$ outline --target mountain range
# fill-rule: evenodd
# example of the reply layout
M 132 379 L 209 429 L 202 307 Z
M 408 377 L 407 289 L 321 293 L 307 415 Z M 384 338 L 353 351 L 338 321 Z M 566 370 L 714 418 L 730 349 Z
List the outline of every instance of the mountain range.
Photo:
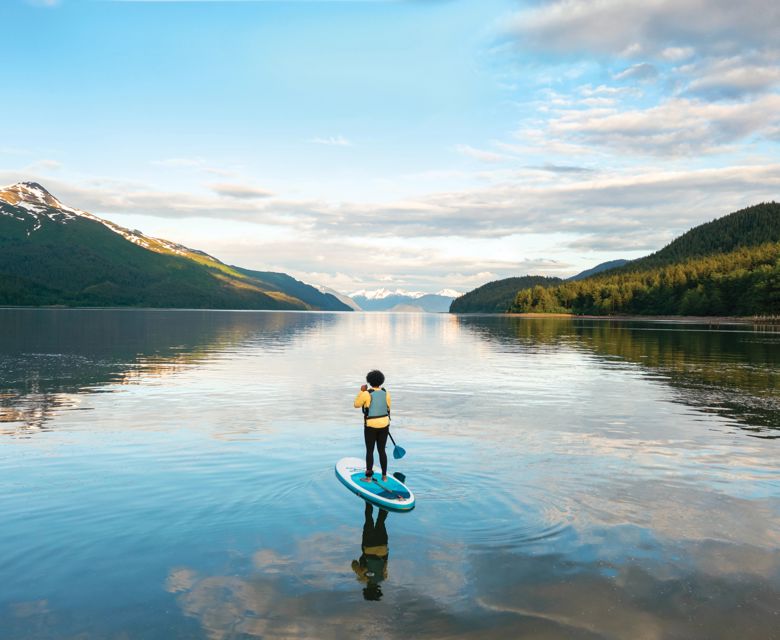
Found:
M 379 289 L 370 291 L 362 290 L 350 294 L 350 298 L 364 311 L 429 312 L 436 312 L 445 313 L 449 310 L 452 303 L 459 293 L 451 289 L 446 289 L 434 294 L 428 294 L 421 292 L 411 292 L 400 289 L 393 290 L 385 289 Z
M 350 296 L 305 283 L 283 273 L 252 270 L 224 263 L 207 253 L 123 227 L 82 210 L 66 206 L 37 182 L 23 182 L 0 189 L 0 305 L 29 306 L 116 306 L 239 309 L 408 311 L 451 312 L 556 312 L 597 314 L 630 313 L 639 314 L 732 315 L 780 314 L 780 204 L 773 202 L 752 206 L 691 229 L 659 251 L 634 261 L 614 260 L 593 267 L 566 280 L 532 275 L 493 281 L 461 296 L 449 288 L 435 294 L 386 289 L 356 291 Z
M 22 182 L 0 190 L 0 305 L 126 306 L 147 307 L 311 310 L 352 310 L 334 296 L 282 273 L 254 271 L 226 264 L 207 253 L 119 226 L 85 211 L 66 206 L 36 182 Z
M 487 283 L 455 299 L 449 310 L 454 313 L 500 313 L 507 312 L 513 304 L 518 291 L 538 286 L 549 287 L 560 285 L 566 281 L 560 278 L 535 275 L 525 275 L 527 276 L 505 278 Z M 618 259 L 602 263 L 568 278 L 569 282 L 585 279 L 606 270 L 624 265 L 629 261 L 622 259 Z

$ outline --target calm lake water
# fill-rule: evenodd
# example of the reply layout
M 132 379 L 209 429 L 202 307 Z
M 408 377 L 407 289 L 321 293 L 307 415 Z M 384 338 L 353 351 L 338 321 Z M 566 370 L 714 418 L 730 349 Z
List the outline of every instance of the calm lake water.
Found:
M 673 323 L 424 315 L 105 310 L 4 310 L 0 319 L 0 638 L 26 639 L 473 638 L 780 639 L 780 331 L 743 325 L 712 327 Z M 393 434 L 409 453 L 390 468 L 404 473 L 418 500 L 414 512 L 389 514 L 387 577 L 377 585 L 360 582 L 351 564 L 361 556 L 366 504 L 339 484 L 332 471 L 337 458 L 363 454 L 361 417 L 351 404 L 367 370 L 381 367 L 393 397 Z

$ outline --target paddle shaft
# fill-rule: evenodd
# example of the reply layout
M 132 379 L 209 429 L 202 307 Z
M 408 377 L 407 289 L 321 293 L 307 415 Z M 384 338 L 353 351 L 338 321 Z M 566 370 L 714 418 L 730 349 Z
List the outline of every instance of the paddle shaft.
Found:
M 389 492 L 396 496 L 400 496 L 402 495 L 398 492 L 383 485 L 378 481 L 377 480 L 372 478 L 373 482 L 379 486 L 384 490 Z

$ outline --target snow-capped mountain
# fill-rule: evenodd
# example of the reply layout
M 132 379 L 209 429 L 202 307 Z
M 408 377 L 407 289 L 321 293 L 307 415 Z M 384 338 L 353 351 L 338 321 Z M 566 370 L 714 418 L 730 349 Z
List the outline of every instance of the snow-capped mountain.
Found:
M 197 254 L 218 263 L 222 264 L 218 259 L 201 251 L 162 239 L 150 237 L 137 230 L 131 230 L 82 210 L 66 206 L 37 182 L 21 182 L 16 184 L 0 189 L 0 201 L 22 210 L 27 219 L 7 207 L 0 208 L 0 215 L 14 216 L 17 220 L 30 222 L 27 232 L 27 236 L 41 229 L 46 220 L 65 224 L 79 218 L 88 219 L 99 223 L 136 245 L 156 252 L 177 254 L 183 256 Z
M 349 294 L 351 298 L 359 297 L 371 300 L 380 300 L 394 295 L 415 298 L 425 295 L 423 292 L 418 292 L 408 291 L 400 288 L 393 290 L 385 288 L 380 288 L 372 290 L 359 290 Z
M 84 213 L 64 205 L 38 183 L 32 182 L 21 182 L 16 184 L 0 189 L 0 200 L 9 205 L 0 209 L 0 215 L 8 216 L 29 224 L 27 231 L 27 236 L 41 228 L 45 220 L 66 224 Z
M 452 289 L 444 289 L 434 294 L 417 291 L 410 291 L 399 288 L 393 290 L 385 288 L 370 290 L 358 290 L 348 295 L 352 298 L 359 297 L 371 300 L 378 300 L 386 298 L 390 296 L 400 296 L 415 299 L 428 295 L 435 295 L 455 298 L 462 294 Z
M 229 265 L 204 252 L 128 229 L 87 212 L 65 205 L 37 182 L 22 182 L 0 189 L 0 305 L 131 306 L 242 309 L 351 310 L 336 298 L 281 273 L 252 271 Z
M 331 295 L 338 299 L 341 302 L 356 311 L 362 311 L 361 307 L 349 296 L 326 286 L 317 284 L 309 283 L 314 287 L 318 289 L 322 293 Z
M 392 290 L 384 288 L 372 290 L 362 290 L 354 292 L 349 296 L 365 311 L 394 311 L 417 312 L 447 312 L 453 300 L 460 295 L 457 291 L 446 289 L 435 294 L 399 289 Z

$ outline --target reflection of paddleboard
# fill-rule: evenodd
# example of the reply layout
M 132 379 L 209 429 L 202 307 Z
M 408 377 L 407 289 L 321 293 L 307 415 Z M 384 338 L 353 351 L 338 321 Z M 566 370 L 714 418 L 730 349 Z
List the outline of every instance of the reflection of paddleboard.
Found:
M 415 498 L 413 493 L 401 482 L 389 474 L 386 481 L 381 480 L 381 468 L 374 466 L 374 473 L 372 482 L 364 482 L 359 479 L 365 476 L 365 461 L 357 458 L 343 458 L 337 462 L 335 469 L 336 476 L 345 486 L 358 495 L 371 502 L 387 509 L 398 510 L 410 510 L 414 508 Z

